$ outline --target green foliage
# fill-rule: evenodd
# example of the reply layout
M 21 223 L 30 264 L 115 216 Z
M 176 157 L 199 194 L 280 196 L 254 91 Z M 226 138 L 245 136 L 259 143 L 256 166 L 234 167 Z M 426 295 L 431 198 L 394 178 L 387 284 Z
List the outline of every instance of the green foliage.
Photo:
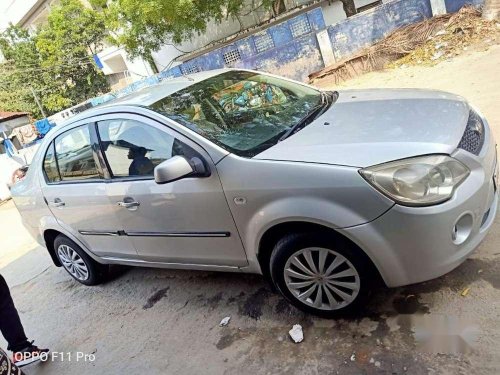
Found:
M 0 110 L 11 111 L 30 112 L 36 117 L 40 117 L 41 113 L 33 98 L 30 86 L 35 90 L 39 91 L 44 85 L 36 71 L 40 68 L 40 58 L 36 47 L 35 38 L 22 28 L 11 26 L 0 35 L 0 48 L 5 58 L 6 62 L 0 65 Z
M 158 51 L 164 44 L 173 42 L 178 43 L 192 38 L 206 31 L 207 23 L 211 20 L 218 22 L 228 18 L 238 18 L 242 12 L 249 13 L 257 7 L 267 9 L 282 9 L 283 0 L 265 0 L 257 1 L 235 0 L 211 0 L 207 1 L 197 0 L 111 0 L 106 8 L 106 19 L 108 28 L 117 32 L 110 37 L 112 42 L 117 45 L 124 46 L 127 52 L 133 57 L 140 56 L 149 60 L 152 52 Z M 95 5 L 102 6 L 101 0 L 92 0 Z M 251 10 L 247 9 L 250 3 Z
M 101 46 L 105 33 L 104 15 L 83 6 L 79 0 L 62 0 L 59 6 L 53 7 L 48 18 L 48 23 L 33 35 L 29 35 L 26 31 L 12 25 L 0 36 L 0 46 L 7 62 L 0 65 L 0 104 L 3 110 L 26 110 L 39 117 L 40 113 L 32 97 L 30 86 L 36 90 L 44 108 L 50 114 L 62 110 L 108 91 L 109 87 L 105 77 L 95 66 L 92 56 Z

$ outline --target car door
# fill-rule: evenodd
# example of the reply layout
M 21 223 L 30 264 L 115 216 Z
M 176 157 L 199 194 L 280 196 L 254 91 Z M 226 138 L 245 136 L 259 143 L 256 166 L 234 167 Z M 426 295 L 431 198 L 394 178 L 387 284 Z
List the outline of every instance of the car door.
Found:
M 198 145 L 164 125 L 141 116 L 124 114 L 118 118 L 112 117 L 96 122 L 104 157 L 112 179 L 106 186 L 111 203 L 121 208 L 119 214 L 124 232 L 130 237 L 140 257 L 144 260 L 154 262 L 217 266 L 247 266 L 246 255 L 234 221 L 227 203 L 217 171 L 208 154 Z M 189 177 L 165 184 L 157 184 L 153 177 L 154 167 L 177 154 L 189 160 L 196 156 L 203 161 L 210 172 L 208 177 Z
M 107 196 L 105 179 L 97 159 L 97 138 L 93 125 L 83 124 L 66 131 L 56 137 L 50 144 L 44 157 L 42 191 L 45 200 L 54 216 L 67 233 L 79 239 L 94 253 L 100 256 L 116 256 L 137 258 L 137 254 L 129 238 L 120 235 L 121 225 L 116 214 L 118 208 L 110 204 Z

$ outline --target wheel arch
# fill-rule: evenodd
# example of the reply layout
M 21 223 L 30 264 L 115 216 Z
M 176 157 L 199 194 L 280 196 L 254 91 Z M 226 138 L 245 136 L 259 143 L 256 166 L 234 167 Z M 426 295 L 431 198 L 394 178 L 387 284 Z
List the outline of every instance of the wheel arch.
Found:
M 54 246 L 54 242 L 57 236 L 61 235 L 65 236 L 75 243 L 90 257 L 98 263 L 103 264 L 105 263 L 96 255 L 91 252 L 87 247 L 87 246 L 80 241 L 72 235 L 61 230 L 55 228 L 51 226 L 44 229 L 42 234 L 45 242 L 45 245 L 52 259 L 55 266 L 60 267 L 62 266 L 57 256 L 55 247 Z
M 286 235 L 292 233 L 309 233 L 313 232 L 322 235 L 332 236 L 335 240 L 346 242 L 358 254 L 366 261 L 369 266 L 370 270 L 379 281 L 385 284 L 381 275 L 375 264 L 368 254 L 349 238 L 330 227 L 316 223 L 304 221 L 287 221 L 275 225 L 267 229 L 260 238 L 257 255 L 257 259 L 259 263 L 262 273 L 266 279 L 270 280 L 270 262 L 271 254 L 277 242 Z
M 43 236 L 45 242 L 46 248 L 50 255 L 55 266 L 59 267 L 63 266 L 62 265 L 59 259 L 56 254 L 54 244 L 55 238 L 62 233 L 56 230 L 52 229 L 48 229 L 44 231 Z

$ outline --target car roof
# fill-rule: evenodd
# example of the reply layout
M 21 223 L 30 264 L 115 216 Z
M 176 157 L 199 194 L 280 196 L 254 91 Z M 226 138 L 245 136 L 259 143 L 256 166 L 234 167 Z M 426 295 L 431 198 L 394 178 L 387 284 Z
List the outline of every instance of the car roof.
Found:
M 120 98 L 115 99 L 104 104 L 102 107 L 106 106 L 121 105 L 137 105 L 148 106 L 165 97 L 199 82 L 231 70 L 226 68 L 227 69 L 220 69 L 200 72 L 169 79 L 157 84 L 150 86 L 144 88 Z
M 135 106 L 148 106 L 165 97 L 183 89 L 207 79 L 232 70 L 245 70 L 241 69 L 222 68 L 224 69 L 218 69 L 189 74 L 170 79 L 165 80 L 157 84 L 143 88 L 139 90 L 119 98 L 117 98 L 87 110 L 72 117 L 61 123 L 58 127 L 63 127 L 85 118 L 93 116 L 95 112 L 101 114 L 103 109 L 111 109 L 116 106 L 130 105 Z

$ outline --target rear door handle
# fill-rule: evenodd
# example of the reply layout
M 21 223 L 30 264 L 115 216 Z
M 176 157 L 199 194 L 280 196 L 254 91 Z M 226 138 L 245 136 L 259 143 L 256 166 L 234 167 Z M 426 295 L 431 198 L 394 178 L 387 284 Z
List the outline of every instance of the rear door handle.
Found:
M 140 206 L 140 203 L 135 201 L 127 202 L 121 201 L 117 203 L 118 205 L 118 206 L 126 208 L 131 208 Z

